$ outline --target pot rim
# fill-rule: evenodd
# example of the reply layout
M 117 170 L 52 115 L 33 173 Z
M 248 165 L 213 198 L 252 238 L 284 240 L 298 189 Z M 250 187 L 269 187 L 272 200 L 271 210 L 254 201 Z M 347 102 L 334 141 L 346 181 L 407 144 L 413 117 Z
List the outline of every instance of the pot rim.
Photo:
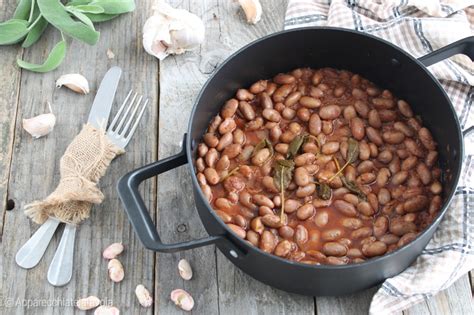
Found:
M 192 148 L 195 144 L 191 140 L 190 136 L 186 137 L 186 154 L 193 184 L 197 189 L 199 196 L 205 203 L 207 209 L 224 230 L 238 240 L 240 246 L 246 248 L 246 250 L 255 250 L 259 253 L 277 261 L 299 267 L 323 270 L 342 270 L 362 267 L 376 263 L 381 263 L 392 258 L 408 248 L 414 246 L 415 242 L 427 233 L 433 226 L 437 226 L 444 216 L 455 194 L 457 186 L 459 182 L 464 154 L 464 144 L 459 120 L 453 105 L 446 92 L 438 81 L 431 73 L 423 63 L 399 47 L 383 39 L 370 34 L 337 27 L 302 27 L 273 33 L 260 38 L 247 44 L 230 55 L 220 64 L 211 76 L 205 82 L 195 100 L 189 119 L 187 131 L 188 135 L 192 134 L 192 126 L 199 102 L 208 86 L 215 76 L 232 59 L 254 45 L 274 37 L 277 37 L 285 34 L 316 30 L 321 31 L 332 31 L 349 33 L 355 35 L 372 39 L 388 46 L 396 50 L 407 57 L 421 68 L 440 90 L 445 99 L 454 118 L 458 135 L 460 162 L 460 166 L 456 174 L 454 174 L 454 187 L 449 195 L 445 197 L 443 205 L 436 218 L 408 244 L 382 256 L 378 256 L 359 263 L 354 263 L 343 265 L 312 265 L 290 260 L 265 252 L 258 247 L 249 244 L 235 234 L 218 216 L 212 208 L 200 188 L 196 175 L 193 161 Z M 221 235 L 228 241 L 228 236 Z

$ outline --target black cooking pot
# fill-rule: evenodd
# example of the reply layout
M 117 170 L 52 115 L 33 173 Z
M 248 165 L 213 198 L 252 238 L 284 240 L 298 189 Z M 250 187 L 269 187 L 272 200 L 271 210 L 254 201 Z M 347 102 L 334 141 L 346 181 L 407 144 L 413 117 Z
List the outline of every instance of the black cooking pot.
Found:
M 207 82 L 198 97 L 192 112 L 187 133 L 184 138 L 182 151 L 176 155 L 140 168 L 123 176 L 118 183 L 118 192 L 130 220 L 138 236 L 146 248 L 161 252 L 174 252 L 214 244 L 238 267 L 256 279 L 280 289 L 306 295 L 341 295 L 368 288 L 401 272 L 413 262 L 428 243 L 444 215 L 455 191 L 460 175 L 463 152 L 463 135 L 453 106 L 442 87 L 425 67 L 458 53 L 464 53 L 474 59 L 474 37 L 466 38 L 427 55 L 417 60 L 404 51 L 390 43 L 370 35 L 344 29 L 328 28 L 305 28 L 276 33 L 251 43 L 228 58 Z M 300 67 L 345 69 L 361 75 L 383 88 L 391 90 L 395 95 L 408 101 L 416 114 L 422 117 L 424 125 L 429 128 L 438 144 L 439 160 L 443 171 L 444 206 L 433 223 L 409 244 L 389 254 L 360 263 L 339 266 L 319 265 L 309 265 L 287 260 L 264 252 L 248 244 L 232 232 L 215 213 L 201 191 L 195 175 L 194 161 L 197 147 L 212 117 L 218 113 L 226 100 L 234 96 L 236 90 L 263 78 L 271 78 L 277 73 L 289 71 Z M 163 244 L 138 191 L 139 184 L 144 180 L 187 163 L 189 165 L 197 210 L 209 237 L 175 244 Z

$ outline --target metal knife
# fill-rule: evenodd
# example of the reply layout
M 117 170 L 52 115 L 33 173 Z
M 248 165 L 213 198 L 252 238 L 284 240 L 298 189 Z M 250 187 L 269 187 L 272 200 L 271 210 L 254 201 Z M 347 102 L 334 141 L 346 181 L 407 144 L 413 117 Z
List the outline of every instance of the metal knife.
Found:
M 105 128 L 106 126 L 122 71 L 119 67 L 112 67 L 105 75 L 100 85 L 90 111 L 88 122 L 97 128 Z M 21 267 L 27 269 L 32 268 L 37 265 L 43 256 L 50 241 L 60 223 L 57 219 L 49 218 L 18 251 L 14 261 Z M 68 225 L 63 233 L 62 239 L 53 259 L 53 261 L 48 272 L 48 278 L 52 284 L 62 285 L 68 283 L 72 275 L 73 249 L 74 248 L 75 228 L 72 228 Z M 67 250 L 68 245 L 72 250 Z M 66 258 L 68 263 L 64 263 Z M 51 271 L 51 278 L 49 276 Z

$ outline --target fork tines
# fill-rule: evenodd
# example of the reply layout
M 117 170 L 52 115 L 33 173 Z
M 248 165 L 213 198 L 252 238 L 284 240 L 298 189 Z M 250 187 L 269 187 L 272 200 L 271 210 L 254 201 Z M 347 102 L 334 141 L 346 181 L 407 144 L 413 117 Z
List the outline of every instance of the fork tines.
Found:
M 130 90 L 114 118 L 107 129 L 107 134 L 112 140 L 116 144 L 123 148 L 127 145 L 136 129 L 148 103 L 148 99 L 143 100 L 143 96 L 139 95 L 135 92 L 131 98 L 133 90 Z

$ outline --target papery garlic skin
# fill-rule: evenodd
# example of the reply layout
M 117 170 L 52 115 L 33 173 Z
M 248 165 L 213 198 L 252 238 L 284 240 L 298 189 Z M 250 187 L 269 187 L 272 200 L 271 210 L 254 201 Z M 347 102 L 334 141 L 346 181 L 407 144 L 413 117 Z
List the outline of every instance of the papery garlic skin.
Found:
M 50 113 L 46 114 L 42 114 L 28 119 L 23 119 L 22 122 L 23 129 L 29 133 L 33 138 L 39 138 L 48 134 L 52 131 L 54 127 L 56 122 L 56 117 L 52 112 L 51 107 L 49 104 Z
M 262 13 L 262 8 L 261 4 L 259 0 L 239 0 L 239 4 L 240 4 L 245 14 L 247 19 L 247 23 L 251 24 L 255 24 L 260 21 Z
M 175 9 L 163 1 L 159 1 L 154 7 L 154 14 L 148 18 L 143 27 L 143 45 L 146 52 L 162 60 L 171 54 L 181 54 L 197 47 L 204 41 L 205 33 L 205 28 L 202 21 L 197 15 L 193 14 L 186 10 L 182 9 Z
M 64 85 L 73 91 L 77 93 L 84 94 L 88 94 L 89 92 L 89 85 L 87 79 L 83 76 L 82 75 L 73 73 L 74 74 L 66 74 L 59 77 L 56 82 L 56 85 L 58 88 Z

